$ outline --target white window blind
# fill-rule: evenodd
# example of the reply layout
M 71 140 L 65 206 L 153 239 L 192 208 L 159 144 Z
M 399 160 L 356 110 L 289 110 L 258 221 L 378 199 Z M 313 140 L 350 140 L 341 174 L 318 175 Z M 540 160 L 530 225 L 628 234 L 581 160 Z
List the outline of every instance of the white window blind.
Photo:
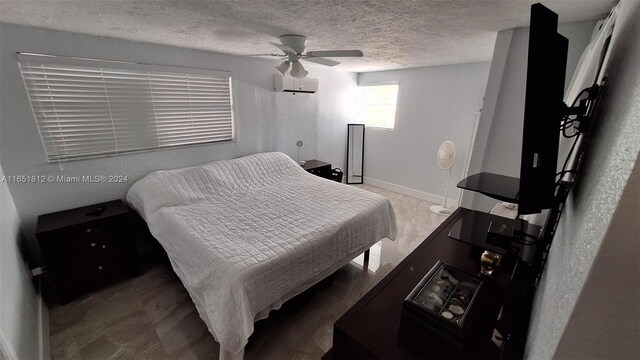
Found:
M 230 73 L 225 72 L 141 64 L 27 54 L 18 54 L 18 61 L 48 161 L 53 162 L 100 156 L 105 156 L 129 152 L 232 140 L 234 136 L 233 111 Z
M 360 109 L 361 121 L 365 124 L 370 127 L 388 129 L 394 129 L 397 100 L 399 85 L 397 82 L 387 82 L 389 83 L 363 84 L 359 84 L 360 96 Z

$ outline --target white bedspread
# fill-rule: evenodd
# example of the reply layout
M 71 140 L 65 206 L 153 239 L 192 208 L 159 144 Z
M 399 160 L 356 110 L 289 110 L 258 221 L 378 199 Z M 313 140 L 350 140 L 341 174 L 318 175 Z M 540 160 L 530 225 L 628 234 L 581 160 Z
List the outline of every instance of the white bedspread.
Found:
M 269 311 L 280 307 L 283 302 L 298 294 L 340 267 L 382 238 L 395 238 L 397 229 L 394 211 L 389 201 L 383 196 L 321 178 L 306 172 L 289 157 L 281 153 L 262 153 L 227 161 L 220 161 L 196 167 L 151 173 L 133 185 L 127 195 L 127 201 L 146 221 L 152 234 L 165 249 L 175 270 L 192 298 L 200 315 L 220 345 L 222 357 L 241 358 L 255 321 L 267 317 Z

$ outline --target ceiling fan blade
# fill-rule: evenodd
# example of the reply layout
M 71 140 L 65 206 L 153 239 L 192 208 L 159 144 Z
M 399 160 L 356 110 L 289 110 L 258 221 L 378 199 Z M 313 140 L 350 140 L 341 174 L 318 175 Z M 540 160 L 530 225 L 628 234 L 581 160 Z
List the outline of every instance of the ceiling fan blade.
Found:
M 269 42 L 269 43 L 278 48 L 287 54 L 296 54 L 296 52 L 291 48 L 285 45 L 280 44 L 272 42 Z
M 265 53 L 263 54 L 248 54 L 243 56 L 254 57 L 269 57 L 267 56 L 276 57 L 284 57 L 288 55 L 282 54 L 269 53 Z
M 363 52 L 359 50 L 329 50 L 327 51 L 311 51 L 306 54 L 309 57 L 363 57 Z
M 329 59 L 317 57 L 309 57 L 305 59 L 307 61 L 320 64 L 327 66 L 335 66 L 339 64 L 340 64 L 340 62 L 334 61 Z

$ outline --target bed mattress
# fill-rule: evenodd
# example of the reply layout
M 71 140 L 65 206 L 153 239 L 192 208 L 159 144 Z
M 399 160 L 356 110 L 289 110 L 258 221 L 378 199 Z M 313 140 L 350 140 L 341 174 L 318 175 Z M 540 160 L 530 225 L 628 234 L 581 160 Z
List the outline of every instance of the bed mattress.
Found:
M 151 173 L 133 185 L 127 195 L 127 201 L 146 221 L 151 233 L 165 249 L 172 265 L 193 300 L 200 315 L 219 344 L 222 358 L 241 358 L 255 321 L 267 317 L 270 310 L 279 308 L 283 302 L 303 291 L 348 262 L 383 237 L 394 239 L 397 231 L 394 211 L 388 199 L 377 194 L 324 179 L 308 173 L 285 154 L 275 152 L 257 154 L 227 161 L 220 161 L 196 167 Z

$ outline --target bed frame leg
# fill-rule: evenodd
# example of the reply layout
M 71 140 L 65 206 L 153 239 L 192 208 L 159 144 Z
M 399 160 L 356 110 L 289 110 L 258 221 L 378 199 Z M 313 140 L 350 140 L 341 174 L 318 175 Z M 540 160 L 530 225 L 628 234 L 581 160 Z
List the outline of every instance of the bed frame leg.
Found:
M 367 249 L 364 253 L 364 258 L 363 263 L 368 264 L 370 252 L 370 249 Z

